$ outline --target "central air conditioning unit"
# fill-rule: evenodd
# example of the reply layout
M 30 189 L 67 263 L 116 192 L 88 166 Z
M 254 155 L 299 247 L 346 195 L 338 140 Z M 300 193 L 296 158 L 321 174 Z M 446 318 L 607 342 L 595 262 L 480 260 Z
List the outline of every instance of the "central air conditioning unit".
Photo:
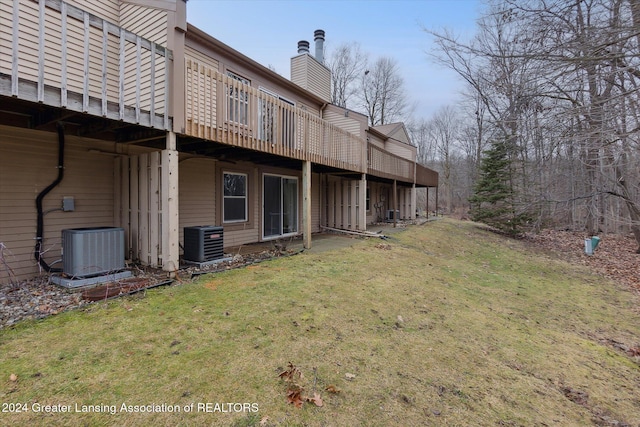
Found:
M 223 247 L 223 227 L 217 226 L 193 226 L 184 228 L 184 261 L 205 262 L 212 261 L 223 258 L 224 254 Z
M 124 229 L 115 227 L 96 227 L 92 228 L 79 228 L 62 230 L 62 251 L 63 273 L 70 277 L 82 278 L 118 272 L 125 268 L 124 243 Z
M 398 210 L 387 210 L 387 220 L 390 220 L 399 219 L 400 211 Z M 394 216 L 394 211 L 395 213 L 395 219 Z

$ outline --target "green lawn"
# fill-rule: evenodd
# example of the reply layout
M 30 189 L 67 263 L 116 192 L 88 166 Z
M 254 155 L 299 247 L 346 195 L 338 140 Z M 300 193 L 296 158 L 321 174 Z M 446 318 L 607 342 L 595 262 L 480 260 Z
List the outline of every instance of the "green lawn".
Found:
M 460 425 L 567 426 L 640 424 L 640 358 L 623 350 L 640 346 L 639 297 L 609 281 L 512 240 L 479 229 L 474 223 L 443 220 L 409 228 L 387 240 L 354 240 L 352 247 L 318 254 L 307 253 L 203 277 L 199 281 L 155 289 L 139 295 L 97 304 L 39 321 L 24 322 L 11 329 L 0 330 L 0 425 L 96 425 L 375 426 Z M 303 396 L 321 396 L 323 407 L 308 401 L 297 407 L 286 400 L 297 391 Z M 279 376 L 291 363 L 303 376 L 290 382 Z M 329 385 L 340 392 L 327 392 Z

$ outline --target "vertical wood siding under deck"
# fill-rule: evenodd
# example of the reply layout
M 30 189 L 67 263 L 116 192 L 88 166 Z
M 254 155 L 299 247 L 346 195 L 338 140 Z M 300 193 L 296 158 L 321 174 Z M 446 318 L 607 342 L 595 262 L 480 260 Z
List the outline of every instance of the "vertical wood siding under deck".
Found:
M 120 199 L 118 203 L 122 208 L 116 216 L 119 221 L 119 225 L 124 228 L 126 237 L 125 241 L 126 257 L 139 261 L 144 265 L 155 267 L 163 266 L 161 218 L 162 214 L 162 184 L 160 176 L 163 168 L 168 166 L 163 164 L 160 152 L 152 152 L 131 156 L 124 156 L 118 159 L 115 169 L 120 175 L 117 180 L 121 185 Z M 125 187 L 123 183 L 129 184 Z
M 0 94 L 72 110 L 162 129 L 170 129 L 168 110 L 168 85 L 172 56 L 169 50 L 83 10 L 59 0 L 20 1 L 0 0 L 0 9 L 9 12 L 11 17 L 8 28 L 12 28 L 12 32 L 0 30 Z M 133 97 L 125 101 L 125 93 L 135 93 Z
M 199 63 L 191 59 L 186 59 L 185 101 L 187 122 L 186 131 L 188 135 L 249 149 L 302 160 L 309 160 L 316 163 L 352 171 L 364 172 L 366 168 L 364 156 L 364 140 L 312 114 Z

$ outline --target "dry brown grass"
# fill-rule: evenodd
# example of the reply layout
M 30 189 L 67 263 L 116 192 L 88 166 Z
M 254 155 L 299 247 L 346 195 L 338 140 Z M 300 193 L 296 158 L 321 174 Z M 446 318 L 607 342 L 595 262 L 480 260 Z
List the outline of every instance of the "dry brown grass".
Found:
M 0 331 L 2 402 L 95 405 L 117 405 L 117 414 L 86 414 L 0 413 L 0 420 L 25 425 L 261 425 L 273 426 L 546 425 L 640 425 L 640 401 L 636 394 L 640 376 L 638 355 L 633 354 L 640 336 L 637 296 L 587 270 L 529 251 L 523 244 L 478 229 L 473 223 L 448 220 L 408 228 L 380 246 L 380 240 L 355 241 L 351 248 L 318 254 L 303 254 L 202 278 L 199 282 L 150 291 L 143 297 L 132 297 Z M 130 405 L 212 403 L 256 403 L 258 412 L 212 412 L 133 414 L 119 411 L 122 402 Z M 286 400 L 292 386 L 279 376 L 291 362 L 304 376 L 295 380 L 307 397 L 319 392 L 324 406 L 306 402 L 300 409 Z M 341 390 L 337 394 L 326 390 L 329 385 Z

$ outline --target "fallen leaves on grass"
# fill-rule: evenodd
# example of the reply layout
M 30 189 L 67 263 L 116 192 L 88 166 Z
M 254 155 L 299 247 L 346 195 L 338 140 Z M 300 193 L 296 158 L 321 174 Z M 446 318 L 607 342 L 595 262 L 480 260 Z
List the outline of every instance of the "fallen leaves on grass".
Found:
M 599 340 L 601 342 L 605 344 L 623 352 L 630 357 L 635 358 L 640 356 L 640 346 L 638 345 L 633 346 L 629 346 L 621 342 L 608 338 L 604 338 Z
M 587 404 L 589 395 L 583 391 L 574 389 L 570 387 L 564 387 L 562 390 L 563 394 L 571 401 L 577 404 L 584 406 Z
M 334 385 L 333 384 L 326 387 L 325 390 L 326 391 L 330 393 L 336 394 L 341 392 L 341 390 Z
M 290 361 L 287 369 L 279 374 L 279 377 L 288 383 L 286 394 L 287 402 L 290 403 L 299 408 L 303 406 L 305 402 L 313 403 L 318 407 L 322 407 L 324 404 L 321 394 L 315 391 L 316 386 L 317 376 L 314 376 L 313 387 L 313 396 L 306 396 L 304 387 L 296 382 L 302 379 L 304 376 L 299 368 L 292 363 Z M 332 385 L 325 390 L 335 393 L 339 392 L 339 389 Z M 314 374 L 317 374 L 316 368 L 314 368 Z
M 551 230 L 543 230 L 539 233 L 527 235 L 526 240 L 546 251 L 550 251 L 568 261 L 585 265 L 597 273 L 608 277 L 624 285 L 640 291 L 640 255 L 636 254 L 637 244 L 632 235 L 600 234 L 601 240 L 594 254 L 590 256 L 584 255 L 584 239 L 588 237 L 582 232 Z
M 321 407 L 323 406 L 323 401 L 319 393 L 315 392 L 313 397 L 308 397 L 306 398 L 308 402 L 314 403 L 316 406 Z
M 298 386 L 294 385 L 289 387 L 287 391 L 287 399 L 288 403 L 294 404 L 296 407 L 301 408 L 304 403 L 306 398 L 302 396 L 303 389 Z
M 289 361 L 288 368 L 288 369 L 279 374 L 279 377 L 284 379 L 288 381 L 294 381 L 297 377 L 297 379 L 301 379 L 303 376 L 302 372 L 294 365 L 290 362 Z

